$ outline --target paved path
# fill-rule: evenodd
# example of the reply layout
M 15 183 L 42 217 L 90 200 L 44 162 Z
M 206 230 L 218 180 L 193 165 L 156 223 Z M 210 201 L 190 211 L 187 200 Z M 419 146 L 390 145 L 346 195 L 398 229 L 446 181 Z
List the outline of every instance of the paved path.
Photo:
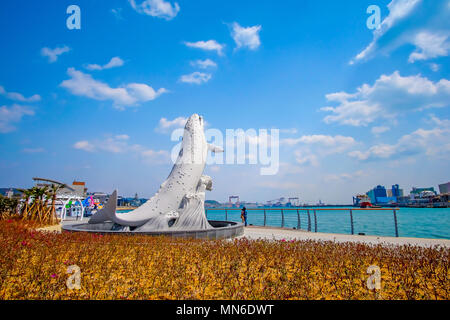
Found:
M 406 238 L 408 237 L 391 237 L 373 236 L 367 235 L 363 236 L 357 235 L 333 234 L 329 233 L 319 233 L 309 232 L 302 230 L 296 230 L 284 228 L 262 227 L 248 226 L 250 227 L 245 227 L 244 237 L 254 240 L 259 239 L 276 240 L 280 240 L 284 239 L 288 241 L 293 239 L 300 240 L 334 241 L 337 242 L 358 242 L 372 244 L 397 245 L 413 245 L 426 247 L 439 246 L 450 248 L 450 240 L 442 239 Z M 54 231 L 61 232 L 61 225 L 43 228 L 42 231 Z M 65 224 L 81 223 L 79 220 L 69 220 L 62 223 Z M 86 222 L 88 220 L 84 218 L 82 222 Z
M 329 233 L 317 233 L 298 230 L 277 228 L 259 227 L 250 226 L 245 228 L 244 237 L 251 239 L 286 240 L 316 240 L 342 242 L 359 242 L 371 244 L 400 245 L 412 245 L 428 247 L 439 245 L 440 246 L 450 248 L 450 240 L 440 239 L 409 238 L 405 237 L 391 237 L 371 236 L 367 235 L 363 236 L 357 235 L 333 234 Z

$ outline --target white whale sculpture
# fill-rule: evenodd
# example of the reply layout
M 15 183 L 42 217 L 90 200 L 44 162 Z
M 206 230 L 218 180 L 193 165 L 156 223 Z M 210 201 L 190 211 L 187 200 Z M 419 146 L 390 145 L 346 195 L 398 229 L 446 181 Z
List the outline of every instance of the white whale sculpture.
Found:
M 212 189 L 212 179 L 208 176 L 203 175 L 208 150 L 215 152 L 224 152 L 221 148 L 207 144 L 204 132 L 204 119 L 195 113 L 187 121 L 184 132 L 180 151 L 177 159 L 167 179 L 162 183 L 158 192 L 144 204 L 131 212 L 116 214 L 117 196 L 117 191 L 114 191 L 104 208 L 91 217 L 88 223 L 100 223 L 106 221 L 111 221 L 120 226 L 131 227 L 137 231 L 146 231 L 171 229 L 176 230 L 206 229 L 211 228 L 207 220 L 204 209 L 205 191 Z

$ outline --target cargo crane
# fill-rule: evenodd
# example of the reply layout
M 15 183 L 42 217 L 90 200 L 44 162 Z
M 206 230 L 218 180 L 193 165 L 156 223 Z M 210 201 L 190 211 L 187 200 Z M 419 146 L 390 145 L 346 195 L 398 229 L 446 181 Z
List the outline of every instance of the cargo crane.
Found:
M 293 198 L 288 198 L 288 204 L 290 204 L 292 206 L 299 206 L 299 198 L 297 197 L 291 197 Z
M 231 207 L 236 206 L 234 207 L 239 207 L 240 203 L 240 199 L 239 196 L 229 196 L 229 204 Z M 232 200 L 236 200 L 236 201 L 234 204 Z
M 282 197 L 277 199 L 267 201 L 267 206 L 273 206 L 280 207 L 285 203 L 285 199 L 286 198 Z

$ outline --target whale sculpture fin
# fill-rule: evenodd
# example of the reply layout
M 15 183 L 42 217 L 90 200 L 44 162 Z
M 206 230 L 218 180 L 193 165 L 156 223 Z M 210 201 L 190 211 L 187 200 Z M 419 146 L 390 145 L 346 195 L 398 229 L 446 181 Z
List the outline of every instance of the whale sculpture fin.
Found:
M 177 220 L 179 217 L 179 212 L 174 210 L 170 210 L 172 211 L 165 212 L 153 217 L 143 225 L 136 228 L 135 231 L 146 231 L 165 230 L 169 229 Z
M 100 210 L 96 213 L 90 218 L 89 223 L 92 224 L 99 223 L 107 221 L 114 221 L 115 213 L 116 215 L 117 201 L 117 190 L 114 190 L 114 191 L 110 196 L 107 202 L 104 206 L 103 209 Z
M 200 230 L 209 229 L 213 228 L 209 223 L 205 214 L 204 201 L 204 195 L 198 193 L 196 194 L 187 194 L 183 199 L 181 205 L 179 218 L 175 222 L 171 228 L 173 230 Z
M 204 190 L 212 191 L 212 179 L 210 176 L 206 175 L 202 175 L 197 188 L 197 191 L 202 191 L 200 190 L 202 185 L 204 186 Z
M 222 147 L 216 146 L 212 144 L 208 144 L 208 150 L 215 153 L 220 153 L 224 152 L 224 149 Z

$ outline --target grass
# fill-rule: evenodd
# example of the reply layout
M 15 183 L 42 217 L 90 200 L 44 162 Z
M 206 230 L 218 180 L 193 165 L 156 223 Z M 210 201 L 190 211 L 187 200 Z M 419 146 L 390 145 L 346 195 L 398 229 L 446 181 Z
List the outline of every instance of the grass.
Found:
M 392 247 L 347 243 L 304 241 L 253 241 L 245 239 L 230 241 L 211 241 L 157 237 L 113 235 L 109 236 L 81 233 L 47 233 L 36 231 L 34 223 L 12 220 L 0 221 L 0 299 L 444 299 L 449 300 L 449 262 L 450 250 L 445 248 L 426 248 L 410 246 Z M 81 268 L 81 290 L 71 290 L 67 288 L 67 267 L 75 264 Z M 381 269 L 381 289 L 376 291 L 367 289 L 367 267 L 375 265 Z

